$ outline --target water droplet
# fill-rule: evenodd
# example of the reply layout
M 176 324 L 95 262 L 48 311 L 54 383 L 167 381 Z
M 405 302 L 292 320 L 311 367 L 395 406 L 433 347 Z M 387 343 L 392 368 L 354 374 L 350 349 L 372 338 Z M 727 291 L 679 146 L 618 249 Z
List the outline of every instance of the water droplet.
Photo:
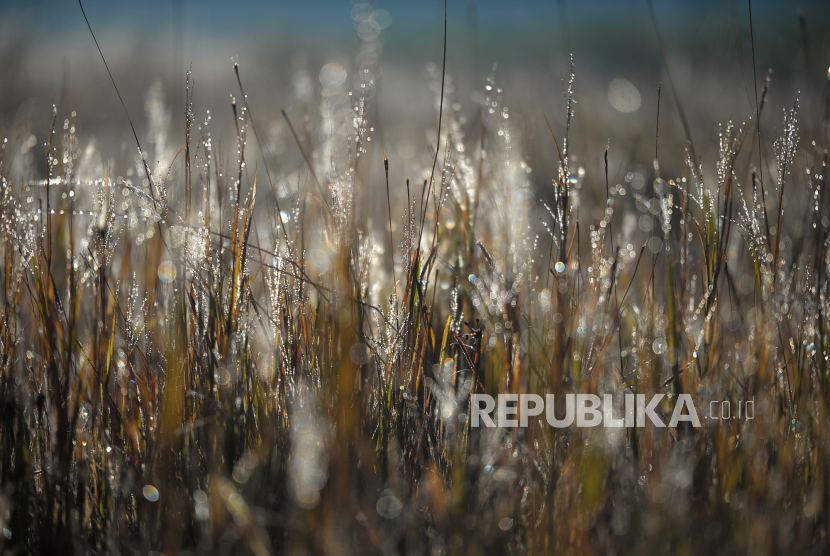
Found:
M 312 249 L 308 254 L 308 259 L 315 268 L 322 274 L 328 270 L 331 262 L 331 256 L 328 251 L 320 249 Z
M 628 80 L 621 78 L 616 78 L 611 81 L 608 90 L 608 95 L 609 101 L 615 110 L 625 113 L 634 112 L 640 108 L 641 102 L 641 96 L 637 88 Z
M 366 344 L 358 342 L 353 345 L 350 350 L 350 357 L 353 362 L 358 365 L 362 365 L 367 363 L 369 361 L 371 354 L 370 348 Z
M 666 352 L 668 346 L 666 340 L 663 338 L 657 338 L 652 345 L 653 352 L 658 355 L 660 355 Z
M 384 29 L 390 25 L 392 21 L 392 15 L 388 11 L 381 9 L 373 11 L 374 20 L 377 24 L 380 29 Z
M 343 66 L 337 63 L 327 63 L 321 70 L 319 76 L 320 83 L 326 88 L 336 88 L 343 84 L 347 77 L 347 72 Z
M 384 490 L 376 505 L 376 507 L 378 514 L 387 519 L 394 519 L 400 514 L 403 508 L 403 503 L 388 489 Z
M 142 491 L 143 495 L 148 501 L 153 502 L 158 501 L 159 497 L 159 492 L 157 488 L 152 485 L 148 484 L 144 486 Z
M 663 241 L 660 237 L 656 237 L 656 236 L 649 239 L 647 243 L 649 250 L 653 253 L 658 253 L 662 249 L 663 245 Z
M 504 531 L 508 531 L 509 530 L 513 527 L 513 519 L 505 517 L 506 518 L 502 518 L 499 522 L 499 528 Z
M 557 274 L 563 274 L 565 271 L 565 263 L 561 261 L 560 261 L 555 264 L 555 270 Z
M 229 384 L 231 380 L 231 376 L 228 370 L 224 367 L 220 367 L 215 370 L 214 377 L 216 383 L 221 386 L 225 386 Z
M 165 283 L 172 283 L 175 279 L 177 275 L 177 270 L 173 262 L 168 260 L 162 262 L 159 266 L 158 271 L 158 276 L 161 281 Z

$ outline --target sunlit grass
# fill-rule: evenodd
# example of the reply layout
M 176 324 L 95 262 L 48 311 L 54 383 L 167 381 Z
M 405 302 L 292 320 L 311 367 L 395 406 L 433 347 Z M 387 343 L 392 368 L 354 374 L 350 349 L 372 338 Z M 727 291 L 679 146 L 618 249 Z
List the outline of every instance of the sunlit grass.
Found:
M 579 120 L 577 77 L 567 79 L 565 126 L 551 128 L 550 154 L 559 171 L 540 180 L 509 117 L 509 86 L 490 76 L 482 103 L 461 105 L 436 82 L 435 112 L 423 117 L 443 121 L 432 166 L 406 184 L 377 185 L 367 168 L 378 131 L 370 117 L 374 74 L 348 75 L 339 64 L 327 64 L 321 73 L 314 142 L 283 113 L 296 153 L 294 168 L 266 152 L 244 93 L 232 100 L 235 135 L 221 143 L 211 133 L 212 114 L 193 102 L 193 84 L 187 80 L 186 144 L 163 152 L 172 170 L 139 155 L 126 168 L 85 157 L 86 139 L 74 129 L 83 114 L 57 114 L 45 144 L 3 144 L 0 340 L 0 547 L 12 553 L 175 553 L 336 554 L 768 553 L 827 548 L 828 466 L 828 273 L 827 127 L 809 125 L 816 140 L 800 139 L 798 102 L 785 112 L 776 136 L 758 134 L 753 113 L 708 132 L 718 158 L 671 161 L 680 175 L 666 175 L 655 156 L 616 184 L 579 166 L 569 137 Z M 704 425 L 700 428 L 551 428 L 540 415 L 525 428 L 472 428 L 468 416 L 472 393 L 611 394 L 666 394 L 657 412 L 671 416 L 678 394 L 691 394 Z M 754 402 L 754 418 L 708 419 L 712 401 L 735 409 Z M 372 222 L 360 199 L 387 194 L 388 222 Z M 41 149 L 40 166 L 19 162 L 28 149 Z M 370 51 L 378 33 L 361 30 L 361 50 Z

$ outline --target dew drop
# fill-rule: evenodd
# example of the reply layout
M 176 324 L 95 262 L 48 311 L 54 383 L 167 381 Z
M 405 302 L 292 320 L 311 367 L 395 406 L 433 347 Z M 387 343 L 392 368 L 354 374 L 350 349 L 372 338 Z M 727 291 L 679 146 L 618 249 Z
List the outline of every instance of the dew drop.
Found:
M 337 63 L 327 63 L 321 70 L 319 76 L 320 83 L 326 88 L 336 88 L 343 84 L 347 77 L 347 73 L 344 67 Z
M 376 505 L 376 507 L 378 514 L 387 519 L 394 519 L 400 514 L 403 508 L 403 503 L 388 489 L 384 490 Z
M 175 266 L 172 261 L 168 260 L 162 262 L 159 266 L 158 271 L 158 276 L 161 281 L 165 283 L 172 283 L 175 279 L 177 275 L 177 271 Z
M 641 96 L 638 90 L 630 81 L 620 78 L 616 78 L 611 81 L 608 90 L 608 95 L 609 101 L 615 110 L 625 113 L 634 112 L 640 108 L 641 102 Z
M 148 484 L 144 486 L 142 491 L 143 495 L 148 501 L 153 502 L 158 501 L 159 497 L 159 492 L 157 488 L 152 485 Z
M 229 371 L 224 367 L 220 367 L 215 370 L 214 377 L 216 383 L 221 386 L 225 386 L 230 383 L 231 377 Z
M 371 355 L 370 348 L 364 343 L 358 342 L 351 346 L 350 352 L 350 357 L 353 362 L 358 365 L 366 364 L 369 360 Z
M 193 494 L 193 497 L 196 502 L 200 504 L 204 504 L 208 502 L 208 498 L 206 493 L 200 489 L 196 489 Z

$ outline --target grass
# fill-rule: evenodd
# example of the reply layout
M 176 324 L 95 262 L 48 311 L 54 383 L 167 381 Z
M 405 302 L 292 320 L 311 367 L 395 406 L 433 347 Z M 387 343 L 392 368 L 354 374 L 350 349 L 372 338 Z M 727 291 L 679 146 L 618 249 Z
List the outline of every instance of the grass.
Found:
M 212 114 L 198 112 L 188 75 L 185 144 L 175 157 L 176 170 L 149 167 L 144 154 L 120 170 L 107 165 L 91 179 L 72 116 L 54 113 L 52 126 L 39 167 L 14 167 L 26 145 L 3 144 L 0 341 L 0 548 L 6 553 L 298 554 L 819 553 L 827 548 L 830 501 L 828 422 L 828 230 L 826 105 L 807 115 L 813 137 L 800 138 L 798 102 L 785 111 L 778 138 L 756 128 L 757 113 L 719 129 L 717 159 L 680 157 L 676 176 L 662 170 L 658 138 L 648 172 L 629 172 L 619 185 L 577 167 L 569 132 L 579 121 L 574 68 L 566 85 L 565 128 L 549 131 L 558 172 L 540 189 L 511 122 L 505 93 L 491 76 L 483 104 L 458 108 L 442 84 L 435 104 L 440 136 L 423 182 L 407 182 L 405 207 L 396 202 L 405 184 L 378 184 L 367 178 L 374 129 L 369 110 L 373 80 L 347 79 L 331 66 L 320 96 L 322 140 L 314 144 L 282 112 L 301 160 L 286 182 L 263 143 L 243 92 L 232 102 L 235 135 L 226 149 L 211 133 Z M 701 428 L 553 429 L 537 416 L 527 428 L 473 429 L 467 416 L 472 393 L 600 394 L 665 393 L 657 412 L 670 416 L 678 394 L 691 394 L 700 415 L 709 415 L 711 402 L 754 403 L 754 419 L 706 420 Z M 385 192 L 388 222 L 373 224 L 361 200 Z M 361 49 L 378 38 L 364 32 Z

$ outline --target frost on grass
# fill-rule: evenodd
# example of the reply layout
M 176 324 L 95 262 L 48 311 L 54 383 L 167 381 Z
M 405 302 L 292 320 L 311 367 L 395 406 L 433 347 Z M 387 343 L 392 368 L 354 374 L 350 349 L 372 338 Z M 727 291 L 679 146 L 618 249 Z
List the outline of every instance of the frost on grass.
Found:
M 232 95 L 223 112 L 201 107 L 192 74 L 186 80 L 185 148 L 177 154 L 167 133 L 170 114 L 156 85 L 147 94 L 148 149 L 120 162 L 79 128 L 83 114 L 57 114 L 45 143 L 2 144 L 2 287 L 0 364 L 0 546 L 13 551 L 288 553 L 554 553 L 575 546 L 587 552 L 639 552 L 651 546 L 698 552 L 732 546 L 805 549 L 825 538 L 827 453 L 822 442 L 828 381 L 828 203 L 825 196 L 826 136 L 804 147 L 798 124 L 798 102 L 785 114 L 779 137 L 762 145 L 776 160 L 759 171 L 755 122 L 711 129 L 714 158 L 692 159 L 691 149 L 621 169 L 622 184 L 585 171 L 570 132 L 581 124 L 574 64 L 563 81 L 565 116 L 550 129 L 554 175 L 540 175 L 528 152 L 522 117 L 510 106 L 510 88 L 493 69 L 478 103 L 456 98 L 452 77 L 429 67 L 425 78 L 435 100 L 429 119 L 444 118 L 429 161 L 405 183 L 390 184 L 389 220 L 373 221 L 362 200 L 381 193 L 371 155 L 381 149 L 373 113 L 387 13 L 361 3 L 352 11 L 360 41 L 353 70 L 334 62 L 302 71 L 294 84 L 302 106 L 270 125 L 253 117 L 245 94 Z M 666 394 L 656 412 L 671 415 L 678 394 L 690 394 L 700 415 L 708 415 L 712 402 L 754 407 L 753 419 L 708 419 L 701 428 L 553 429 L 538 415 L 524 428 L 471 428 L 470 399 L 475 393 L 574 393 L 609 394 L 619 412 L 624 394 Z M 211 127 L 218 116 L 232 118 L 232 137 L 215 138 Z M 31 149 L 45 149 L 41 167 L 20 156 Z

